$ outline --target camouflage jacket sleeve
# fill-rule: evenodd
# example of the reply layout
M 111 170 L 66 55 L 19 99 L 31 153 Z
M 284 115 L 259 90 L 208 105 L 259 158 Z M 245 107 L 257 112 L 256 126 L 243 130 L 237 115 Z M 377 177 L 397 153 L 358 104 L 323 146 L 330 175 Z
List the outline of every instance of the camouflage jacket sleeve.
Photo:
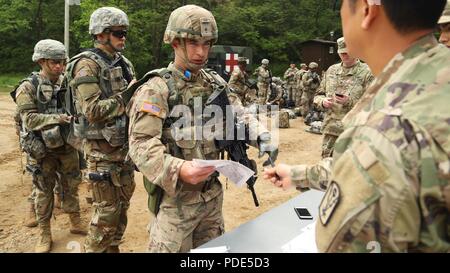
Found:
M 240 72 L 239 74 L 240 70 L 238 69 L 234 69 L 231 75 L 228 83 L 231 84 L 236 84 L 240 79 Z
M 372 251 L 389 252 L 405 252 L 410 250 L 448 252 L 450 248 L 449 233 L 449 225 L 442 217 L 448 218 L 450 207 L 449 191 L 450 187 L 450 178 L 440 175 L 435 162 L 445 162 L 448 166 L 448 157 L 445 151 L 433 143 L 433 138 L 424 130 L 416 130 L 414 122 L 406 123 L 395 116 L 390 117 L 380 114 L 367 126 L 359 126 L 348 129 L 341 135 L 336 144 L 332 174 L 327 192 L 319 208 L 319 219 L 316 228 L 316 239 L 319 250 L 325 252 L 368 252 Z M 422 139 L 419 144 L 415 141 L 408 142 L 408 138 L 415 135 Z M 397 130 L 402 127 L 412 129 Z M 418 156 L 425 158 L 418 160 Z
M 314 165 L 301 165 L 293 166 L 291 169 L 290 177 L 294 186 L 301 191 L 305 191 L 310 189 L 314 189 L 322 191 L 326 191 L 331 175 L 331 170 L 333 159 L 331 158 L 326 158 L 321 160 L 318 164 Z
M 264 78 L 268 78 L 270 77 L 270 73 L 268 69 L 265 69 L 261 67 L 260 66 L 257 70 L 257 75 L 260 77 L 266 79 Z
M 101 91 L 99 83 L 80 83 L 76 89 L 76 94 L 78 98 L 78 102 L 82 112 L 89 122 L 96 122 L 105 121 L 123 115 L 125 108 L 119 96 L 114 96 L 107 99 L 101 99 Z M 81 59 L 74 68 L 73 72 L 74 82 L 79 81 L 83 81 L 83 79 L 88 79 L 93 77 L 99 79 L 100 75 L 100 68 L 93 60 L 87 59 Z
M 34 131 L 38 131 L 41 130 L 47 126 L 59 124 L 61 119 L 61 114 L 46 114 L 38 113 L 38 108 L 36 100 L 35 92 L 36 92 L 33 86 L 30 82 L 23 82 L 19 87 L 16 92 L 16 97 L 17 107 L 20 113 L 21 118 L 26 129 Z
M 180 169 L 185 160 L 171 156 L 166 150 L 166 146 L 161 142 L 163 127 L 163 123 L 168 114 L 169 109 L 168 104 L 168 99 L 169 91 L 165 82 L 160 77 L 154 77 L 138 89 L 133 97 L 127 107 L 127 113 L 130 119 L 129 134 L 129 155 L 143 175 L 152 183 L 161 187 L 170 196 L 174 196 L 177 191 L 177 183 Z
M 331 97 L 332 93 L 331 91 L 330 93 L 330 88 L 328 85 L 328 80 L 330 76 L 329 76 L 332 71 L 331 72 L 332 67 L 330 67 L 325 74 L 323 78 L 316 94 L 317 94 L 314 98 L 314 103 L 317 108 L 321 111 L 326 111 L 322 104 L 325 99 Z
M 294 70 L 290 69 L 287 69 L 284 74 L 284 78 L 285 80 L 289 80 L 291 78 L 295 76 Z
M 357 92 L 352 92 L 350 96 L 349 95 L 349 100 L 345 106 L 349 109 L 353 108 L 354 106 L 360 99 L 364 93 L 371 84 L 374 79 L 374 77 L 371 72 L 367 65 L 365 70 L 362 71 L 363 75 L 360 76 L 363 83 L 363 87 L 362 89 L 358 89 Z
M 310 78 L 310 74 L 311 73 L 307 72 L 303 74 L 302 79 L 302 83 L 304 87 L 308 87 L 312 82 L 312 78 Z
M 256 68 L 253 74 L 253 76 L 258 76 L 259 74 L 259 68 L 260 67 Z

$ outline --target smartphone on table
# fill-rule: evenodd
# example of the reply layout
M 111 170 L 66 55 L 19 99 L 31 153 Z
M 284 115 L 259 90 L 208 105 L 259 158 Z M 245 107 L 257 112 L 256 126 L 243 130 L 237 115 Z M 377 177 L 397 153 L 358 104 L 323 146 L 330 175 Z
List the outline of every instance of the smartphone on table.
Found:
M 307 208 L 301 207 L 295 207 L 294 209 L 296 213 L 301 220 L 312 220 L 313 218 L 311 214 L 310 213 Z

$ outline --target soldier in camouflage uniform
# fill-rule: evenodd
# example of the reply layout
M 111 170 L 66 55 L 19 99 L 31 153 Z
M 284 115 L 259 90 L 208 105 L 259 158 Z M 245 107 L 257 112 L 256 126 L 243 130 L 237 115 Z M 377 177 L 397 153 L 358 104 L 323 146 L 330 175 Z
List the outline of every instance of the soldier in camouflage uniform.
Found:
M 283 98 L 284 93 L 283 84 L 282 80 L 278 77 L 272 77 L 272 84 L 271 82 L 272 87 L 270 90 L 272 91 L 273 89 L 274 93 L 275 94 L 271 94 L 267 103 L 267 104 L 272 105 L 278 105 L 281 109 L 281 107 L 284 103 L 284 96 Z
M 71 58 L 67 68 L 67 76 L 71 85 L 72 94 L 78 119 L 74 124 L 74 134 L 83 139 L 83 146 L 87 167 L 86 171 L 87 181 L 92 184 L 93 202 L 93 212 L 88 235 L 85 242 L 85 252 L 103 252 L 112 253 L 119 252 L 119 246 L 127 225 L 127 211 L 135 188 L 134 175 L 134 167 L 131 161 L 125 158 L 128 152 L 127 133 L 127 118 L 122 93 L 134 81 L 135 75 L 133 64 L 119 52 L 124 51 L 127 32 L 129 25 L 128 17 L 122 10 L 111 7 L 102 7 L 93 12 L 90 19 L 89 32 L 94 39 L 95 47 Z
M 250 88 L 248 85 L 249 76 L 246 71 L 246 67 L 248 59 L 244 57 L 238 57 L 238 68 L 234 69 L 231 75 L 228 83 L 230 88 L 232 88 L 239 97 L 244 106 L 255 103 L 257 98 L 256 90 Z
M 62 79 L 61 75 L 65 67 L 67 55 L 63 44 L 54 40 L 42 40 L 36 44 L 32 60 L 40 65 L 41 69 L 40 73 L 34 73 L 21 84 L 16 90 L 16 99 L 22 122 L 28 136 L 33 136 L 34 142 L 27 143 L 27 137 L 22 137 L 23 147 L 27 152 L 29 157 L 27 168 L 33 169 L 33 179 L 35 194 L 35 206 L 40 232 L 35 252 L 50 252 L 52 243 L 50 221 L 54 204 L 53 190 L 59 175 L 65 197 L 62 204 L 63 211 L 69 214 L 71 223 L 70 232 L 77 234 L 87 234 L 81 222 L 78 195 L 78 186 L 80 182 L 80 172 L 78 154 L 76 150 L 64 141 L 63 132 L 68 128 L 71 118 L 65 114 L 61 106 L 60 93 L 60 87 Z M 28 145 L 34 145 L 39 142 L 44 144 L 39 147 L 44 147 L 39 155 L 36 146 L 28 148 Z
M 151 225 L 149 252 L 187 252 L 224 233 L 224 225 L 222 212 L 223 190 L 214 167 L 199 167 L 193 164 L 193 159 L 219 159 L 219 151 L 214 140 L 209 138 L 199 138 L 190 134 L 201 128 L 192 123 L 186 126 L 188 137 L 180 139 L 173 126 L 179 116 L 174 113 L 180 108 L 187 108 L 187 113 L 183 111 L 183 117 L 193 114 L 195 101 L 201 100 L 201 104 L 196 108 L 201 110 L 212 93 L 215 86 L 220 85 L 226 86 L 226 82 L 215 72 L 203 70 L 211 48 L 218 38 L 218 32 L 215 19 L 210 11 L 195 5 L 187 5 L 174 10 L 170 16 L 164 37 L 164 42 L 171 45 L 174 50 L 175 59 L 168 67 L 148 73 L 151 77 L 140 80 L 143 84 L 139 86 L 127 107 L 127 112 L 130 118 L 130 148 L 129 155 L 144 176 L 144 184 L 149 194 L 149 208 L 156 216 Z M 263 129 L 259 133 L 260 151 L 266 151 L 270 140 L 270 133 Z M 235 93 L 227 92 L 231 104 L 242 107 Z
M 436 24 L 445 4 L 445 0 L 427 1 L 394 0 L 370 1 L 344 0 L 341 9 L 342 24 L 349 53 L 366 61 L 376 78 L 357 104 L 343 120 L 345 129 L 336 142 L 333 158 L 326 158 L 316 165 L 302 165 L 291 167 L 281 164 L 265 173 L 265 177 L 271 180 L 276 186 L 286 188 L 293 184 L 300 189 L 316 188 L 327 191 L 319 208 L 319 218 L 316 225 L 316 242 L 320 252 L 368 252 L 374 249 L 384 252 L 450 252 L 450 109 L 448 105 L 450 98 L 450 52 L 444 45 L 439 45 L 433 34 Z M 364 11 L 365 15 L 360 17 L 359 11 Z M 395 45 L 385 41 L 396 41 Z M 406 47 L 395 47 L 405 43 Z M 276 173 L 280 180 L 274 177 Z
M 320 85 L 320 76 L 317 74 L 318 64 L 312 61 L 309 65 L 310 70 L 303 75 L 302 79 L 303 91 L 301 101 L 301 113 L 302 117 L 306 117 L 313 105 L 313 100 L 316 93 Z
M 308 66 L 304 63 L 303 62 L 300 66 L 300 69 L 296 72 L 295 76 L 295 80 L 296 88 L 295 87 L 296 92 L 294 96 L 295 107 L 300 107 L 301 103 L 301 100 L 303 92 L 303 87 L 302 80 L 303 76 L 308 70 Z
M 271 81 L 271 76 L 272 78 L 271 72 L 268 67 L 269 63 L 269 60 L 265 59 L 264 58 L 261 62 L 261 66 L 258 67 L 255 71 L 253 75 L 258 77 L 257 78 L 258 95 L 259 103 L 262 104 L 266 104 L 268 97 L 270 94 L 269 85 Z
M 296 67 L 295 63 L 291 63 L 289 68 L 285 71 L 284 76 L 285 81 L 286 79 L 286 87 L 288 94 L 288 101 L 291 102 L 291 101 L 295 103 L 295 95 L 297 92 L 296 87 L 297 89 L 296 83 L 296 79 L 295 77 L 298 71 L 299 71 Z
M 440 34 L 439 41 L 440 42 L 450 48 L 450 2 L 448 1 L 447 0 L 447 4 L 441 17 L 438 22 Z
M 337 40 L 338 46 L 338 53 L 342 62 L 331 66 L 327 71 L 321 83 L 318 93 L 314 99 L 314 103 L 318 110 L 322 111 L 326 111 L 325 117 L 321 131 L 324 135 L 322 147 L 322 158 L 331 157 L 335 141 L 343 130 L 342 119 L 353 107 L 356 104 L 372 81 L 373 77 L 367 65 L 352 57 L 348 53 L 343 37 Z

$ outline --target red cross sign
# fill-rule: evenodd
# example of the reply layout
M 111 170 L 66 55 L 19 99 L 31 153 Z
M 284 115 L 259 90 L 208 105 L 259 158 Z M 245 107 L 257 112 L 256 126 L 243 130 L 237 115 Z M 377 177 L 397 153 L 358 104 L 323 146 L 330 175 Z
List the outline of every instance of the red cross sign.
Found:
M 226 55 L 225 66 L 226 64 L 225 70 L 229 73 L 233 72 L 234 69 L 238 67 L 238 59 L 239 55 L 237 54 L 231 53 L 227 53 Z

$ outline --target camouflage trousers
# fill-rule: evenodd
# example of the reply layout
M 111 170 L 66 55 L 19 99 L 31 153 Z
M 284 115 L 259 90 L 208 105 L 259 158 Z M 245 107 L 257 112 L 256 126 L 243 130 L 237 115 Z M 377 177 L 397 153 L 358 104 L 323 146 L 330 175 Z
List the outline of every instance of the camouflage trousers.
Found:
M 163 201 L 161 205 L 160 210 L 157 216 L 154 220 L 150 228 L 150 235 L 149 252 L 154 253 L 185 253 L 223 234 L 224 232 L 224 223 L 222 211 L 223 197 L 223 191 L 218 196 L 206 202 L 197 203 L 193 204 L 178 206 Z
M 286 89 L 288 93 L 288 100 L 295 101 L 295 97 L 296 91 L 297 93 L 296 86 L 293 84 L 288 84 L 287 86 L 286 84 Z
M 30 183 L 31 185 L 31 190 L 30 194 L 27 199 L 28 201 L 29 202 L 33 204 L 35 203 L 36 195 L 36 188 L 33 182 L 33 178 L 31 173 L 27 171 L 26 171 L 22 174 L 23 176 L 23 178 L 21 178 L 27 182 L 25 183 Z M 62 189 L 61 188 L 59 181 L 58 183 L 55 183 L 55 187 L 54 190 L 55 194 L 60 194 Z M 25 155 L 27 164 L 36 164 L 36 161 L 32 159 L 27 155 L 24 153 Z M 59 175 L 58 178 L 59 180 Z
M 66 148 L 62 150 L 49 152 L 40 162 L 40 167 L 43 172 L 39 175 L 34 175 L 33 178 L 35 197 L 35 206 L 38 222 L 42 223 L 50 220 L 53 211 L 54 203 L 54 190 L 58 180 L 59 181 L 61 194 L 63 195 L 62 202 L 62 210 L 66 213 L 72 213 L 79 212 L 80 210 L 78 194 L 78 187 L 81 181 L 79 166 L 78 152 L 72 148 Z
M 301 113 L 302 117 L 306 117 L 306 116 L 312 107 L 313 103 L 314 96 L 312 93 L 304 91 L 302 95 L 301 102 Z
M 93 180 L 86 178 L 87 182 L 92 184 L 93 209 L 93 213 L 88 234 L 85 241 L 85 251 L 99 253 L 103 252 L 110 246 L 119 246 L 128 223 L 127 212 L 130 204 L 130 200 L 135 190 L 134 171 L 133 165 L 129 163 L 122 163 L 106 161 L 98 161 L 94 158 L 87 157 L 87 175 L 91 174 L 108 173 L 110 178 L 104 178 L 107 180 Z
M 257 83 L 258 91 L 258 96 L 259 104 L 265 104 L 267 100 L 268 95 L 270 94 L 269 89 L 269 84 L 261 82 L 259 82 Z
M 333 153 L 335 143 L 338 137 L 338 136 L 327 134 L 325 134 L 323 139 L 322 150 L 322 158 L 332 157 L 332 153 Z
M 303 92 L 303 89 L 297 87 L 296 92 L 294 98 L 295 107 L 300 107 L 301 105 L 301 100 Z

